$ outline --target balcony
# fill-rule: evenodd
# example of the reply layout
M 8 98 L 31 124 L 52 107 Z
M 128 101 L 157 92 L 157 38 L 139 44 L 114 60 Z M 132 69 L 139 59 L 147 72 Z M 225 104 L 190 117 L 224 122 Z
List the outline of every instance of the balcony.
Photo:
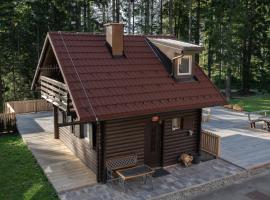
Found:
M 66 84 L 44 76 L 42 76 L 40 77 L 41 87 L 41 97 L 45 99 L 47 101 L 58 107 L 62 110 L 67 112 L 70 111 L 71 107 L 72 107 L 71 102 L 69 96 L 68 90 Z

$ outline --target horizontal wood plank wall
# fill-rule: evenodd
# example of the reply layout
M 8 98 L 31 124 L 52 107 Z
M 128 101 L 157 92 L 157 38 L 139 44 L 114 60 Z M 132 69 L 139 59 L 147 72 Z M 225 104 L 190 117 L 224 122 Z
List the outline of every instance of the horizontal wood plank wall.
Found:
M 143 165 L 144 161 L 144 132 L 146 121 L 151 116 L 145 116 L 141 117 L 116 120 L 106 121 L 104 128 L 105 128 L 105 160 L 111 158 L 136 153 L 138 157 L 138 163 Z
M 196 110 L 180 111 L 167 113 L 157 114 L 164 123 L 163 144 L 163 166 L 174 164 L 177 162 L 177 156 L 184 152 L 190 153 L 194 153 L 198 151 L 198 140 L 200 117 L 200 109 Z M 147 122 L 152 119 L 152 115 L 137 117 L 123 119 L 106 121 L 105 126 L 105 160 L 111 158 L 129 154 L 133 153 L 137 153 L 138 157 L 138 163 L 143 165 L 144 161 L 144 136 L 145 126 Z M 188 131 L 172 131 L 171 124 L 171 119 L 176 117 L 187 117 L 190 119 L 194 120 L 194 129 L 193 127 L 194 134 L 191 136 L 188 135 Z
M 200 110 L 192 110 L 190 111 L 185 111 L 166 116 L 166 120 L 164 122 L 163 148 L 163 165 L 166 166 L 174 164 L 176 164 L 177 160 L 177 157 L 183 153 L 190 153 L 192 154 L 198 152 L 199 135 L 200 129 Z M 188 129 L 185 130 L 178 130 L 172 131 L 172 121 L 171 119 L 175 117 L 184 117 L 185 120 L 191 120 L 194 122 L 191 122 L 190 126 L 192 126 L 193 135 L 191 137 L 189 134 Z M 185 121 L 184 122 L 184 129 L 185 129 Z
M 95 173 L 97 174 L 97 155 L 96 151 L 91 148 L 93 147 L 90 147 L 89 143 L 83 139 L 79 138 L 75 136 L 70 131 L 70 127 L 60 127 L 59 134 L 60 132 L 60 140 L 83 162 Z

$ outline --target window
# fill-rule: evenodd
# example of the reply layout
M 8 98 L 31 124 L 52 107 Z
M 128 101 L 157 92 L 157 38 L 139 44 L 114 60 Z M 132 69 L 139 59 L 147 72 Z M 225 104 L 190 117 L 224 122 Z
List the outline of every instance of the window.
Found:
M 91 122 L 90 124 L 85 124 L 84 127 L 84 139 L 88 141 L 90 144 L 91 146 L 92 144 L 92 140 L 93 130 Z
M 184 57 L 178 59 L 177 70 L 177 75 L 190 75 L 192 70 L 192 56 L 190 55 L 186 56 L 182 56 Z
M 92 147 L 94 150 L 96 147 L 96 124 L 90 123 L 89 124 L 85 124 L 84 127 L 84 139 L 89 142 L 89 143 Z
M 68 121 L 66 122 L 73 122 L 73 120 L 72 116 L 68 115 L 70 116 L 67 116 L 66 120 Z M 75 131 L 75 127 L 76 126 L 72 125 L 70 127 L 71 134 L 72 132 L 74 135 Z
M 184 118 L 182 117 L 180 118 L 173 118 L 172 121 L 172 129 L 173 131 L 178 130 L 178 129 L 183 130 Z

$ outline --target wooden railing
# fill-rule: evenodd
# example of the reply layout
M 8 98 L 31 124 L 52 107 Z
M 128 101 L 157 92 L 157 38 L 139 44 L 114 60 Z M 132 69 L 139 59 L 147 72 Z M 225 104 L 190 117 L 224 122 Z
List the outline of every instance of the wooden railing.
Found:
M 63 110 L 67 111 L 69 108 L 69 100 L 67 86 L 63 83 L 53 79 L 43 76 L 40 77 L 41 83 L 41 97 L 45 99 L 47 101 L 55 105 Z
M 16 115 L 13 111 L 13 113 L 4 113 L 0 114 L 0 135 L 1 133 L 5 133 L 14 132 L 16 129 Z
M 15 112 L 17 114 L 34 112 L 49 111 L 53 110 L 52 109 L 52 105 L 47 102 L 47 101 L 40 99 L 36 100 L 31 100 L 19 101 L 15 101 L 7 102 L 5 105 L 5 113 L 13 113 Z
M 217 157 L 220 157 L 221 151 L 221 137 L 213 133 L 203 130 L 202 129 L 201 136 L 201 150 L 213 155 Z

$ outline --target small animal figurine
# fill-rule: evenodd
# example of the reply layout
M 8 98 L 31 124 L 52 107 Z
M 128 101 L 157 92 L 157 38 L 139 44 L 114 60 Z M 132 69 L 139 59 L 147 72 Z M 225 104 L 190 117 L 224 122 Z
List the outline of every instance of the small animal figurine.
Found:
M 185 153 L 184 153 L 182 154 L 181 154 L 180 158 L 183 163 L 186 167 L 188 167 L 192 164 L 193 158 L 194 157 Z

